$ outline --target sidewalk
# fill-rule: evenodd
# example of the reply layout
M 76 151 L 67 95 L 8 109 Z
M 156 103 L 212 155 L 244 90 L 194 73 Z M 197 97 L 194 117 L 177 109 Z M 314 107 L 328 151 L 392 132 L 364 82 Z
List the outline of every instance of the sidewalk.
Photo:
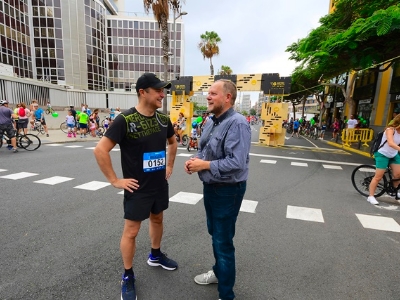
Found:
M 37 131 L 32 131 L 28 130 L 28 133 L 34 134 L 38 136 L 40 139 L 42 144 L 61 143 L 81 142 L 90 141 L 98 141 L 101 139 L 98 137 L 93 137 L 89 135 L 88 134 L 86 138 L 80 138 L 80 134 L 77 134 L 77 137 L 68 138 L 66 133 L 62 132 L 61 129 L 57 129 L 51 130 L 51 129 L 47 132 L 49 132 L 49 137 L 46 137 L 46 134 L 42 135 L 43 134 L 37 134 Z

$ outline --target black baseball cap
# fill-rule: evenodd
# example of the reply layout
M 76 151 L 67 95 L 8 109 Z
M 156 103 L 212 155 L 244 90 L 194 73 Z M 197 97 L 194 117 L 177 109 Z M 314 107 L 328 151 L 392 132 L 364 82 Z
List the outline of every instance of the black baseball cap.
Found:
M 136 89 L 137 93 L 140 89 L 154 88 L 157 89 L 163 88 L 167 88 L 167 89 L 171 88 L 171 83 L 169 82 L 162 82 L 155 74 L 151 73 L 144 73 L 143 75 L 138 78 L 136 85 Z

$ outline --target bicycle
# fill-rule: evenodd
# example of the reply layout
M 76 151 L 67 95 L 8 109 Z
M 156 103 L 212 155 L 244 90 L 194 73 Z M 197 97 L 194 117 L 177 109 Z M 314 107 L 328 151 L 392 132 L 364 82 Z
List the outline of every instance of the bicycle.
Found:
M 18 148 L 22 148 L 28 151 L 33 151 L 38 149 L 41 145 L 41 141 L 39 137 L 35 135 L 31 134 L 22 135 L 17 133 L 16 137 L 17 141 L 17 144 L 16 142 Z M 6 141 L 7 145 L 11 145 L 11 139 L 5 134 L 4 133 L 3 137 Z M 0 148 L 1 148 L 3 144 L 3 142 L 1 139 Z
M 368 197 L 369 195 L 369 186 L 373 177 L 375 176 L 376 167 L 372 165 L 360 165 L 353 170 L 351 177 L 352 183 L 355 189 L 363 196 Z M 400 180 L 400 178 L 393 178 L 392 171 L 390 167 L 388 167 L 385 172 L 384 175 L 378 184 L 374 196 L 379 197 L 386 193 L 387 194 L 392 197 L 395 197 L 396 201 L 400 199 L 397 194 L 400 189 L 400 187 L 395 187 L 393 183 Z
M 53 107 L 48 107 L 45 111 L 46 114 L 53 114 L 55 111 L 51 108 Z
M 190 137 L 189 139 L 189 143 L 188 143 L 187 148 L 188 152 L 190 152 L 192 147 L 194 150 L 198 150 L 198 138 L 194 137 Z
M 35 120 L 33 126 L 32 128 L 31 126 L 31 131 L 38 131 L 37 135 L 38 133 L 39 135 L 39 133 L 43 135 L 45 134 L 44 126 L 43 126 L 39 120 Z

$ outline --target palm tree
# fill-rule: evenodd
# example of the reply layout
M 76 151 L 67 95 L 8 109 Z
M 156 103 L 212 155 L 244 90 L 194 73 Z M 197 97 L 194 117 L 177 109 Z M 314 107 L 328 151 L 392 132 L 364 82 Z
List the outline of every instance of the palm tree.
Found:
M 231 75 L 233 71 L 232 70 L 229 66 L 226 66 L 222 65 L 221 68 L 221 72 L 220 70 L 219 75 Z
M 210 32 L 206 31 L 205 33 L 200 36 L 201 40 L 198 46 L 202 54 L 204 59 L 206 59 L 206 58 L 210 59 L 210 67 L 211 75 L 214 75 L 214 68 L 212 64 L 212 57 L 219 54 L 219 50 L 218 43 L 221 42 L 221 39 L 216 32 L 212 31 Z
M 157 21 L 161 31 L 162 35 L 163 65 L 164 63 L 164 81 L 168 81 L 168 66 L 170 49 L 169 42 L 169 36 L 168 23 L 170 8 L 174 12 L 179 13 L 181 6 L 181 0 L 143 0 L 145 12 L 149 14 L 150 8 L 153 12 L 154 16 Z M 163 102 L 163 113 L 167 114 L 167 98 Z

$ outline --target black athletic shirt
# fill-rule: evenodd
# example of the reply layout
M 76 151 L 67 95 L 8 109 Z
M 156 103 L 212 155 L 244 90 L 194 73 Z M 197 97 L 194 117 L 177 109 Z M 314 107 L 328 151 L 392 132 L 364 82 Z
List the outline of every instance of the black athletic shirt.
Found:
M 167 184 L 166 175 L 166 139 L 171 137 L 175 134 L 170 119 L 166 115 L 156 111 L 154 115 L 149 117 L 140 114 L 134 107 L 123 112 L 117 116 L 104 135 L 120 145 L 123 177 L 137 179 L 140 187 L 137 192 L 143 191 L 156 190 L 163 187 Z

